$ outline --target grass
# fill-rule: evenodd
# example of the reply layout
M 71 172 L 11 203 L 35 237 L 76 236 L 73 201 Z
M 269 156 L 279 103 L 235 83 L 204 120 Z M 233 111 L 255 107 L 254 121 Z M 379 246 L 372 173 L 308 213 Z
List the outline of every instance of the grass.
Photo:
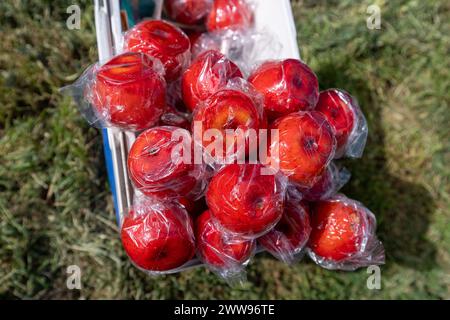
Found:
M 77 1 L 82 10 L 81 30 L 70 31 L 65 27 L 66 9 L 73 1 L 1 1 L 0 10 L 2 48 L 0 57 L 0 298 L 78 298 L 195 299 L 199 298 L 300 299 L 407 299 L 450 299 L 450 211 L 449 92 L 450 6 L 444 1 L 364 1 L 358 4 L 353 1 L 292 1 L 302 58 L 317 72 L 322 88 L 342 87 L 357 97 L 369 123 L 369 139 L 363 158 L 358 161 L 345 161 L 354 176 L 344 190 L 346 194 L 362 201 L 376 214 L 379 221 L 379 236 L 386 246 L 387 262 L 382 268 L 382 290 L 368 290 L 366 286 L 367 274 L 365 269 L 352 273 L 327 271 L 306 260 L 290 268 L 263 254 L 256 257 L 248 269 L 249 284 L 242 288 L 230 288 L 205 269 L 199 268 L 179 274 L 157 278 L 148 277 L 131 266 L 121 248 L 105 172 L 100 133 L 95 129 L 89 128 L 70 101 L 59 94 L 58 89 L 74 80 L 86 66 L 96 60 L 95 33 L 91 0 Z M 82 273 L 82 290 L 68 290 L 66 286 L 66 267 L 75 264 L 81 267 Z M 367 6 L 374 2 L 381 7 L 382 30 L 369 30 L 366 26 Z

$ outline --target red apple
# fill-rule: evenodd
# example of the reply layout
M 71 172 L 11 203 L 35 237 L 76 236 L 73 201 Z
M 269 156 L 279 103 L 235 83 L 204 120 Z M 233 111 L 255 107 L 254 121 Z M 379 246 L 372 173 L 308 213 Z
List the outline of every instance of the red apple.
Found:
M 376 239 L 375 232 L 376 221 L 374 215 L 358 202 L 350 199 L 342 195 L 337 195 L 330 199 L 313 203 L 312 208 L 311 222 L 312 230 L 308 245 L 311 257 L 318 263 L 328 268 L 353 269 L 359 266 L 371 264 L 376 264 L 384 260 L 384 251 L 380 242 Z
M 189 114 L 183 112 L 178 110 L 174 107 L 170 105 L 167 105 L 166 110 L 160 119 L 160 126 L 174 126 L 182 128 L 187 129 L 189 130 L 191 126 L 191 123 L 189 119 Z
M 255 247 L 255 244 L 253 240 L 246 240 L 234 235 L 228 234 L 217 228 L 208 209 L 196 219 L 195 230 L 196 243 L 198 256 L 204 263 L 220 270 L 227 269 L 233 269 L 242 265 L 249 259 L 253 252 Z
M 226 230 L 234 234 L 238 234 L 247 238 L 254 238 L 267 232 L 278 222 L 282 215 L 285 190 L 285 182 L 280 175 L 261 174 L 263 166 L 258 164 L 229 164 L 220 169 L 212 179 L 206 194 L 206 200 L 212 215 L 219 225 Z
M 208 13 L 211 7 L 212 1 L 210 0 L 165 0 L 164 3 L 166 12 L 170 18 L 180 23 L 188 25 L 195 25 L 201 23 Z
M 183 153 L 183 148 L 180 148 L 181 143 L 181 139 L 177 139 L 174 132 L 184 135 L 186 139 L 190 138 L 190 133 L 184 129 L 167 126 L 162 127 L 155 127 L 145 131 L 136 139 L 131 148 L 128 157 L 128 169 L 130 177 L 136 187 L 144 194 L 161 198 L 178 198 L 181 196 L 193 196 L 197 189 L 198 183 L 201 179 L 201 170 L 200 165 L 193 164 L 193 152 L 191 151 L 189 155 Z M 192 147 L 192 139 L 188 147 Z
M 164 66 L 165 72 L 165 77 L 167 81 L 171 81 L 175 80 L 181 75 L 182 71 L 190 63 L 190 42 L 188 37 L 182 30 L 167 22 L 160 20 L 146 20 L 136 25 L 125 34 L 125 50 L 133 52 L 141 52 L 157 58 L 161 61 Z
M 278 130 L 278 139 L 271 138 L 270 152 L 271 164 L 275 169 L 278 168 L 289 177 L 290 181 L 300 187 L 312 187 L 322 173 L 333 157 L 336 143 L 333 131 L 330 125 L 324 116 L 320 113 L 315 111 L 305 112 L 301 112 L 292 113 L 276 120 L 273 124 L 273 129 Z
M 347 146 L 350 136 L 356 127 L 357 123 L 356 108 L 358 108 L 353 98 L 345 91 L 337 89 L 330 89 L 321 92 L 315 110 L 324 114 L 328 121 L 334 129 L 337 142 L 336 157 L 341 157 L 345 154 L 345 150 Z
M 264 97 L 265 103 L 265 108 L 269 116 L 273 119 L 294 112 L 303 110 L 304 111 L 313 109 L 317 102 L 319 94 L 318 80 L 315 74 L 307 65 L 296 59 L 288 59 L 280 61 L 268 61 L 259 66 L 250 76 L 248 80 Z
M 179 206 L 158 202 L 151 201 L 149 202 L 145 201 L 132 209 L 124 219 L 121 230 L 121 236 L 123 247 L 132 261 L 140 268 L 150 271 L 158 272 L 171 270 L 181 266 L 193 258 L 195 251 L 195 242 L 193 232 L 192 222 L 186 211 Z
M 212 8 L 207 18 L 206 25 L 208 32 L 210 32 L 227 29 L 246 29 L 251 27 L 253 23 L 253 14 L 252 10 L 245 0 L 214 0 Z
M 350 179 L 350 172 L 344 168 L 339 169 L 332 161 L 311 188 L 298 188 L 302 195 L 304 200 L 311 201 L 325 200 L 335 195 L 338 190 Z
M 309 208 L 307 203 L 290 200 L 286 201 L 284 211 L 281 219 L 273 229 L 257 240 L 267 251 L 280 260 L 289 264 L 293 263 L 295 259 L 302 251 L 308 240 L 311 230 L 309 219 Z
M 158 71 L 155 65 L 157 62 L 144 54 L 136 53 L 125 53 L 115 57 L 99 68 L 95 75 L 92 85 L 88 88 L 87 97 L 88 101 L 92 103 L 101 121 L 107 122 L 105 124 L 120 128 L 124 130 L 139 131 L 153 126 L 165 110 L 165 99 L 166 87 L 164 79 Z
M 211 50 L 212 51 L 207 51 L 200 55 L 183 74 L 182 79 L 182 96 L 187 108 L 193 111 L 195 107 L 207 99 L 219 89 L 227 84 L 228 80 L 238 77 L 238 78 L 242 78 L 242 73 L 236 65 L 219 52 Z
M 203 137 L 193 136 L 200 141 L 208 154 L 218 163 L 231 162 L 241 159 L 253 152 L 256 152 L 257 146 L 258 130 L 267 128 L 267 120 L 264 114 L 262 106 L 251 94 L 237 89 L 225 88 L 218 91 L 214 94 L 200 107 L 195 110 L 193 117 L 192 126 L 195 132 L 195 126 L 200 124 Z M 222 145 L 209 141 L 206 134 L 209 130 L 218 130 L 222 139 Z M 208 150 L 210 145 L 221 149 Z M 250 139 L 254 139 L 251 144 Z

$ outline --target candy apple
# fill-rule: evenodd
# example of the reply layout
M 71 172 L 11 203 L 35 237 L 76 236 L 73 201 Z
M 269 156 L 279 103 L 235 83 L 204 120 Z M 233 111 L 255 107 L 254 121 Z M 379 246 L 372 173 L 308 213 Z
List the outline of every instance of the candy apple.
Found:
M 305 111 L 313 109 L 317 102 L 319 94 L 318 80 L 315 74 L 307 65 L 300 61 L 295 59 L 288 59 L 279 61 L 267 61 L 253 71 L 248 80 L 264 97 L 264 104 L 269 117 L 273 119 L 297 111 Z
M 375 234 L 376 222 L 374 215 L 360 203 L 339 194 L 332 198 L 314 203 L 312 205 L 311 224 L 312 230 L 308 245 L 310 256 L 318 263 L 327 268 L 334 269 L 344 269 L 351 270 L 366 265 L 384 263 L 384 250 L 382 245 L 377 239 Z
M 206 21 L 206 25 L 208 32 L 210 32 L 227 29 L 231 29 L 236 30 L 250 28 L 253 23 L 253 11 L 245 0 L 214 0 L 212 7 Z
M 92 103 L 101 121 L 105 122 L 105 126 L 114 126 L 125 130 L 138 131 L 148 128 L 154 125 L 165 110 L 165 101 L 166 87 L 164 79 L 158 71 L 157 66 L 158 62 L 143 54 L 139 53 L 125 53 L 113 58 L 97 70 L 94 76 L 94 80 L 88 90 L 87 95 L 88 101 Z
M 213 219 L 209 210 L 205 210 L 196 220 L 195 229 L 196 244 L 199 257 L 204 263 L 218 269 L 231 269 L 239 266 L 245 263 L 249 259 L 255 248 L 255 244 L 253 240 L 246 240 L 231 234 L 226 233 L 221 230 L 214 224 Z
M 189 131 L 176 127 L 164 126 L 162 127 L 154 127 L 143 132 L 135 141 L 130 150 L 127 163 L 130 177 L 136 188 L 146 195 L 162 198 L 178 198 L 181 196 L 192 196 L 198 186 L 201 179 L 201 166 L 193 163 L 192 152 L 187 149 L 192 148 L 192 142 Z M 181 149 L 182 143 L 187 143 L 190 139 L 190 144 Z M 173 134 L 176 130 L 177 134 Z M 186 138 L 178 138 L 182 136 Z
M 271 165 L 275 168 L 279 168 L 285 175 L 289 176 L 290 181 L 300 187 L 304 187 L 308 188 L 313 186 L 333 157 L 336 143 L 333 131 L 330 125 L 324 116 L 320 113 L 315 111 L 305 112 L 300 111 L 288 115 L 278 119 L 273 123 L 272 128 L 278 130 L 278 139 L 271 138 L 270 153 L 270 159 Z
M 148 271 L 158 272 L 171 270 L 181 266 L 193 258 L 195 251 L 195 243 L 193 231 L 192 221 L 185 210 L 180 206 L 159 202 L 150 201 L 150 203 L 145 201 L 132 209 L 124 219 L 121 229 L 121 237 L 123 246 L 130 259 L 139 267 Z
M 357 127 L 358 120 L 357 113 L 359 110 L 355 100 L 345 91 L 337 89 L 331 89 L 320 92 L 319 99 L 317 104 L 315 110 L 324 114 L 328 121 L 334 129 L 337 142 L 336 157 L 342 157 L 345 153 L 351 135 L 354 134 Z
M 125 34 L 125 50 L 132 52 L 141 52 L 158 59 L 162 62 L 165 70 L 165 77 L 167 81 L 172 81 L 177 79 L 181 75 L 182 71 L 190 63 L 190 42 L 188 37 L 182 30 L 167 22 L 160 20 L 146 20 L 136 25 Z
M 211 7 L 212 0 L 164 0 L 165 9 L 169 17 L 179 23 L 187 25 L 195 25 L 201 23 L 208 13 Z
M 215 148 L 205 152 L 209 155 L 218 163 L 231 162 L 242 159 L 247 155 L 256 151 L 258 144 L 258 130 L 267 128 L 267 120 L 263 111 L 262 104 L 250 94 L 242 90 L 230 88 L 224 88 L 213 94 L 202 106 L 197 108 L 194 112 L 192 126 L 194 132 L 197 126 L 201 126 L 202 137 L 198 137 L 194 134 L 195 139 L 202 138 L 201 142 L 205 148 L 212 144 Z M 210 142 L 205 133 L 213 131 L 211 130 L 216 130 L 222 140 L 222 144 Z
M 242 78 L 242 74 L 239 68 L 231 61 L 218 51 L 211 50 L 203 53 L 198 57 L 194 61 L 183 74 L 182 79 L 182 92 L 183 100 L 188 109 L 192 111 L 196 108 L 195 107 L 207 99 L 219 89 L 225 86 L 230 79 L 235 78 Z
M 246 238 L 254 238 L 267 232 L 278 222 L 282 215 L 285 190 L 285 181 L 281 175 L 267 174 L 263 174 L 262 169 L 262 165 L 256 164 L 231 164 L 225 166 L 217 172 L 210 182 L 206 195 L 206 200 L 211 212 L 212 216 L 223 229 Z

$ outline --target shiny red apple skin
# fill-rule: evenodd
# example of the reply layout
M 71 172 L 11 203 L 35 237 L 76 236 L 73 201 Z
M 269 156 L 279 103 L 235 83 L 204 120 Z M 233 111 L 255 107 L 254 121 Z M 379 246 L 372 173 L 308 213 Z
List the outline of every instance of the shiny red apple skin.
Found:
M 239 68 L 230 60 L 218 51 L 211 50 L 205 52 L 198 56 L 183 74 L 182 79 L 182 92 L 183 100 L 188 109 L 192 112 L 196 107 L 196 106 L 203 102 L 218 90 L 226 85 L 229 80 L 233 78 L 242 78 L 243 76 Z
M 355 115 L 353 98 L 345 91 L 338 89 L 331 89 L 320 92 L 319 99 L 317 104 L 315 110 L 324 114 L 328 121 L 334 129 L 337 142 L 336 154 L 338 157 L 344 155 L 349 137 L 353 130 L 357 120 Z
M 99 68 L 95 75 L 94 81 L 88 92 L 88 99 L 93 105 L 101 120 L 105 121 L 109 125 L 120 128 L 124 130 L 139 131 L 150 127 L 154 125 L 165 110 L 165 103 L 166 85 L 164 79 L 154 67 L 155 61 L 143 54 L 137 53 L 125 53 L 115 57 Z
M 330 125 L 326 119 L 321 113 L 314 111 L 305 112 L 299 111 L 288 115 L 278 119 L 272 124 L 272 129 L 278 129 L 278 139 L 272 139 L 270 147 L 270 160 L 273 166 L 278 167 L 283 173 L 289 177 L 290 181 L 300 187 L 312 187 L 320 177 L 323 172 L 332 159 L 334 155 L 336 143 L 333 131 Z M 276 149 L 279 153 L 277 156 Z
M 128 215 L 124 218 L 121 230 L 121 237 L 123 246 L 130 259 L 139 267 L 148 271 L 158 272 L 171 270 L 181 266 L 193 258 L 195 251 L 195 243 L 193 231 L 192 221 L 185 210 L 178 206 L 164 204 L 162 203 L 154 203 L 150 206 L 140 208 L 136 210 L 131 210 Z
M 186 34 L 179 28 L 169 23 L 162 20 L 146 20 L 136 25 L 125 34 L 125 43 L 124 47 L 126 51 L 135 52 L 141 52 L 158 59 L 162 62 L 165 70 L 165 77 L 168 82 L 173 81 L 179 78 L 183 70 L 190 63 L 190 41 Z
M 212 215 L 217 222 L 223 229 L 246 238 L 254 238 L 267 232 L 278 222 L 282 215 L 285 190 L 285 183 L 279 175 L 264 175 L 261 173 L 262 165 L 256 164 L 229 164 L 220 169 L 211 180 L 206 195 L 206 200 Z
M 255 88 L 259 92 L 264 96 L 265 108 L 271 120 L 297 111 L 305 111 L 312 110 L 318 101 L 319 93 L 318 79 L 314 73 L 307 65 L 300 61 L 295 59 L 287 59 L 279 61 L 267 61 L 253 71 L 248 80 Z
M 232 268 L 244 264 L 251 256 L 255 247 L 255 241 L 251 240 L 246 240 L 224 232 L 215 225 L 209 210 L 206 210 L 196 219 L 195 232 L 197 252 L 201 260 L 208 265 L 221 269 Z
M 250 28 L 253 24 L 254 16 L 251 8 L 245 0 L 214 0 L 211 10 L 206 21 L 206 27 L 209 33 L 211 32 L 228 29 L 238 30 Z
M 130 178 L 134 184 L 136 188 L 146 195 L 161 198 L 175 198 L 188 195 L 196 187 L 200 173 L 197 165 L 194 165 L 192 160 L 188 163 L 184 163 L 181 150 L 176 151 L 179 155 L 174 161 L 172 158 L 172 152 L 181 141 L 172 139 L 172 135 L 175 130 L 179 130 L 187 135 L 191 135 L 188 131 L 177 127 L 164 126 L 149 129 L 140 134 L 133 144 L 129 152 L 127 164 Z
M 351 257 L 359 251 L 364 236 L 365 228 L 363 221 L 363 217 L 366 213 L 361 209 L 345 202 L 331 199 L 317 202 L 312 205 L 312 214 L 311 222 L 312 230 L 308 246 L 314 253 L 320 257 L 337 262 L 342 261 Z
M 193 115 L 192 130 L 195 130 L 195 125 L 200 124 L 203 133 L 211 129 L 215 129 L 221 132 L 223 139 L 222 154 L 216 154 L 215 150 L 211 154 L 215 161 L 219 163 L 241 159 L 252 152 L 256 152 L 257 143 L 251 144 L 248 137 L 251 129 L 257 134 L 259 129 L 263 129 L 267 128 L 267 119 L 261 106 L 256 99 L 249 94 L 241 90 L 225 88 L 218 91 L 209 98 L 202 106 L 197 108 Z M 232 140 L 233 144 L 231 147 L 226 145 L 226 130 L 238 130 Z M 204 137 L 201 142 L 205 148 L 212 143 Z M 243 144 L 239 141 L 242 138 Z M 236 137 L 239 133 L 241 137 Z
M 308 241 L 311 230 L 310 221 L 310 213 L 309 206 L 306 202 L 302 202 L 293 200 L 288 200 L 285 204 L 283 214 L 281 219 L 273 229 L 258 239 L 260 245 L 277 258 L 287 263 L 293 263 L 296 257 L 303 249 Z
M 171 19 L 182 24 L 189 25 L 194 25 L 198 24 L 202 22 L 209 12 L 211 8 L 212 0 L 165 0 L 164 4 L 166 12 Z

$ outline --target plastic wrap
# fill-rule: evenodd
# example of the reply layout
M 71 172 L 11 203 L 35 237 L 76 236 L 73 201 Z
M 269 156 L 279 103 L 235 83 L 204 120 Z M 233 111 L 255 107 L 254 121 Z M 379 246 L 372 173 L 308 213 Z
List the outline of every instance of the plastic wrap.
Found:
M 133 144 L 129 152 L 127 164 L 130 178 L 137 189 L 146 195 L 161 198 L 177 198 L 181 196 L 185 196 L 193 200 L 199 198 L 202 194 L 205 187 L 204 174 L 204 165 L 194 163 L 193 141 L 190 134 L 187 130 L 180 128 L 168 126 L 162 126 L 149 129 L 140 134 Z
M 206 25 L 208 32 L 228 29 L 239 30 L 251 28 L 253 26 L 254 20 L 253 6 L 249 1 L 243 0 L 214 0 L 212 7 L 206 21 Z
M 256 161 L 257 157 L 259 136 L 259 129 L 267 129 L 267 120 L 263 109 L 262 100 L 258 93 L 243 79 L 235 78 L 228 82 L 226 86 L 220 89 L 201 105 L 196 108 L 193 115 L 192 130 L 194 133 L 194 139 L 204 147 L 204 156 L 208 164 L 215 163 L 222 164 L 226 163 L 243 162 L 248 155 Z
M 97 128 L 108 127 L 116 127 L 124 130 L 135 131 L 143 130 L 156 124 L 165 109 L 166 102 L 165 98 L 166 90 L 166 84 L 163 77 L 164 71 L 160 61 L 140 53 L 124 53 L 113 58 L 103 65 L 96 64 L 87 69 L 83 74 L 73 85 L 63 88 L 63 92 L 69 92 L 75 99 L 82 114 L 89 123 Z
M 269 231 L 280 219 L 282 215 L 287 182 L 286 178 L 281 174 L 273 171 L 259 164 L 231 164 L 225 166 L 217 172 L 215 176 L 211 179 L 206 195 L 206 199 L 207 203 L 215 222 L 221 230 L 249 239 L 253 239 L 258 237 Z
M 159 123 L 160 126 L 172 126 L 179 127 L 185 129 L 190 130 L 191 125 L 190 118 L 190 114 L 181 111 L 174 107 L 170 105 L 167 105 L 166 110 L 164 113 L 161 117 Z
M 248 75 L 255 64 L 259 61 L 261 56 L 271 56 L 275 57 L 280 54 L 282 46 L 276 38 L 268 30 L 258 31 L 254 29 L 248 29 L 244 30 L 225 30 L 208 33 L 204 33 L 198 37 L 195 41 L 191 43 L 192 48 L 191 50 L 194 58 L 208 50 L 214 50 L 219 51 L 231 60 L 236 63 L 244 74 Z
M 157 58 L 161 61 L 164 66 L 166 72 L 165 77 L 168 82 L 173 81 L 179 78 L 183 70 L 189 65 L 191 56 L 189 39 L 185 33 L 177 27 L 163 20 L 146 20 L 136 25 L 125 33 L 124 51 L 137 52 L 141 52 Z
M 164 5 L 165 11 L 170 18 L 179 23 L 187 25 L 196 25 L 202 22 L 208 14 L 211 8 L 213 0 L 165 0 Z
M 310 214 L 308 204 L 294 199 L 288 199 L 285 204 L 283 214 L 281 219 L 273 229 L 258 239 L 259 244 L 276 258 L 288 264 L 292 264 L 298 261 L 303 257 L 305 245 L 307 244 L 311 230 L 309 214 Z
M 247 240 L 222 231 L 214 223 L 210 211 L 206 210 L 196 220 L 195 227 L 195 231 L 197 250 L 197 255 L 201 261 L 207 265 L 213 271 L 230 283 L 242 283 L 245 279 L 245 273 L 244 269 L 253 253 L 255 248 L 255 240 Z
M 205 52 L 198 56 L 183 74 L 182 79 L 182 92 L 183 100 L 188 109 L 193 111 L 197 105 L 203 102 L 219 89 L 227 84 L 230 79 L 238 77 L 242 79 L 242 74 L 238 67 L 234 63 L 219 52 L 210 50 Z
M 310 201 L 314 201 L 325 200 L 333 196 L 350 180 L 351 174 L 345 167 L 340 168 L 332 161 L 328 166 L 320 177 L 311 188 L 298 188 L 301 193 L 304 200 Z
M 376 229 L 376 219 L 373 213 L 371 212 L 360 203 L 341 194 L 339 194 L 330 199 L 311 204 L 312 208 L 311 222 L 312 230 L 308 246 L 308 253 L 314 262 L 327 269 L 335 269 L 351 271 L 366 266 L 384 264 L 385 258 L 383 245 L 377 238 L 375 233 Z
M 121 227 L 121 237 L 123 246 L 127 254 L 133 263 L 139 268 L 152 275 L 156 275 L 177 272 L 192 262 L 191 260 L 195 254 L 195 241 L 192 221 L 188 214 L 184 208 L 174 203 L 162 202 L 151 198 L 147 198 L 140 195 L 135 197 L 133 205 L 123 219 Z
M 325 169 L 333 158 L 336 146 L 336 141 L 333 130 L 323 114 L 315 111 L 299 111 L 288 115 L 278 119 L 272 124 L 272 129 L 277 130 L 278 134 L 271 137 L 270 148 L 270 155 L 269 164 L 275 169 L 281 170 L 285 175 L 289 177 L 290 182 L 301 188 L 311 188 L 320 178 Z
M 312 70 L 305 64 L 299 60 L 292 59 L 268 61 L 263 63 L 254 70 L 249 77 L 248 80 L 255 88 L 259 92 L 264 96 L 265 108 L 269 117 L 273 119 L 297 111 L 305 111 L 312 110 L 315 106 L 319 97 L 319 92 L 318 79 Z
M 348 157 L 358 158 L 362 156 L 366 142 L 368 133 L 368 129 L 366 120 L 355 98 L 343 90 L 339 89 L 329 89 L 321 92 L 317 103 L 316 110 L 323 113 L 334 129 L 337 141 L 337 146 L 335 158 Z

